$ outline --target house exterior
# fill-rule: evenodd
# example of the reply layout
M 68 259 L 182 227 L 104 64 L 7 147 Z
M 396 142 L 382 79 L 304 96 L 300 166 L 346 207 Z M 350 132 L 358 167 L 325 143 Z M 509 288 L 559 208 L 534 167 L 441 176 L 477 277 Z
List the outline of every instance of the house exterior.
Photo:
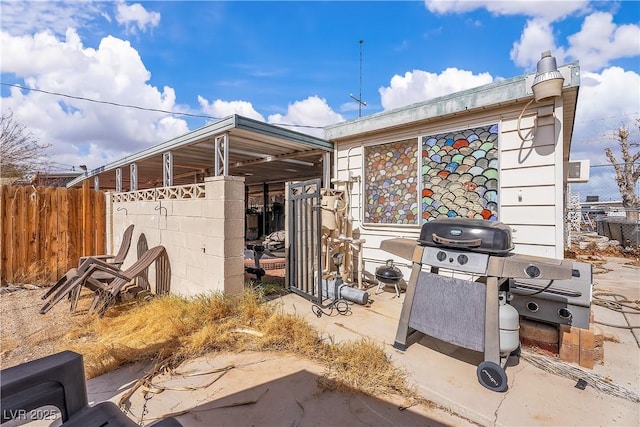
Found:
M 461 216 L 502 221 L 512 227 L 516 253 L 563 259 L 564 239 L 564 210 L 570 145 L 580 79 L 578 63 L 571 63 L 558 68 L 563 78 L 561 93 L 557 98 L 535 100 L 531 88 L 536 74 L 524 75 L 394 110 L 327 127 L 322 139 L 235 115 L 81 175 L 67 185 L 107 189 L 107 248 L 117 247 L 123 229 L 135 223 L 134 242 L 144 236 L 149 246 L 165 245 L 172 267 L 171 292 L 186 295 L 220 291 L 231 294 L 242 292 L 244 281 L 245 212 L 249 205 L 249 185 L 264 187 L 265 206 L 270 185 L 322 177 L 323 189 L 341 191 L 349 197 L 347 213 L 350 246 L 358 242 L 358 270 L 370 279 L 374 270 L 392 256 L 379 248 L 383 240 L 396 237 L 418 238 L 423 222 L 442 216 Z M 308 271 L 319 271 L 321 266 L 310 258 Z M 132 250 L 125 264 L 131 264 L 138 254 Z
M 564 78 L 560 97 L 534 102 L 531 89 L 536 74 L 523 75 L 405 107 L 330 126 L 325 129 L 325 138 L 334 144 L 334 180 L 352 196 L 349 206 L 354 236 L 364 239 L 365 272 L 370 273 L 392 256 L 379 248 L 382 240 L 398 237 L 417 239 L 423 222 L 442 216 L 457 216 L 498 220 L 511 226 L 516 253 L 562 259 L 564 248 L 564 211 L 569 154 L 580 78 L 580 70 L 577 61 L 557 68 Z

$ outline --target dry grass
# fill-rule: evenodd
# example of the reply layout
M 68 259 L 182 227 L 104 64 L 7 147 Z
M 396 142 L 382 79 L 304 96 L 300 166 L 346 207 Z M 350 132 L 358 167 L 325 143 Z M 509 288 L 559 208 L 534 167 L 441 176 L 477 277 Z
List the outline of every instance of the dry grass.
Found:
M 50 272 L 46 262 L 47 261 L 41 260 L 32 263 L 27 267 L 20 268 L 12 274 L 3 278 L 7 283 L 15 285 L 26 284 L 32 284 L 47 283 Z
M 329 355 L 325 361 L 328 371 L 327 377 L 333 380 L 336 389 L 356 389 L 371 394 L 379 393 L 381 390 L 406 396 L 412 393 L 406 387 L 406 374 L 392 365 L 380 345 L 371 340 L 362 340 L 354 342 L 349 342 L 333 345 Z
M 237 297 L 228 297 L 218 294 L 188 298 L 173 296 L 158 297 L 147 303 L 117 306 L 109 310 L 103 318 L 94 318 L 87 324 L 72 330 L 65 338 L 64 347 L 83 354 L 87 376 L 91 378 L 105 373 L 132 362 L 143 361 L 175 367 L 184 360 L 217 351 L 238 352 L 249 350 L 291 353 L 324 364 L 326 371 L 321 385 L 326 388 L 343 390 L 352 389 L 378 394 L 388 392 L 414 398 L 416 394 L 405 385 L 406 374 L 392 364 L 380 345 L 370 340 L 335 344 L 323 340 L 315 329 L 301 316 L 280 313 L 276 304 L 265 304 L 262 293 L 249 290 Z
M 19 344 L 16 339 L 15 339 L 11 337 L 4 337 L 4 335 L 0 341 L 0 355 L 3 355 L 8 354 L 18 347 L 20 345 Z

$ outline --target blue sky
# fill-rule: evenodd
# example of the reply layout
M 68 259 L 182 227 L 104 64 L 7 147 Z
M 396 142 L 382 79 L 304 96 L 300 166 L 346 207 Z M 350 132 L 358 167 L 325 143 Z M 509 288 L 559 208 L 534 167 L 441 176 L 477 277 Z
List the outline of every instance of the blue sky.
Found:
M 580 61 L 582 77 L 571 157 L 590 158 L 593 164 L 605 164 L 604 147 L 613 145 L 612 134 L 622 123 L 637 131 L 634 120 L 640 116 L 640 3 L 633 1 L 526 1 L 294 2 L 201 1 L 103 2 L 78 1 L 58 2 L 1 1 L 0 33 L 2 114 L 10 112 L 42 142 L 51 143 L 52 170 L 61 171 L 83 163 L 94 168 L 209 123 L 210 119 L 105 105 L 7 86 L 12 84 L 69 95 L 173 112 L 221 118 L 234 112 L 275 124 L 307 126 L 296 129 L 322 136 L 322 126 L 358 117 L 358 106 L 348 95 L 362 93 L 364 116 L 534 71 L 542 50 L 551 50 L 559 64 Z M 588 192 L 611 183 L 601 168 L 593 170 Z M 359 68 L 362 47 L 362 75 Z

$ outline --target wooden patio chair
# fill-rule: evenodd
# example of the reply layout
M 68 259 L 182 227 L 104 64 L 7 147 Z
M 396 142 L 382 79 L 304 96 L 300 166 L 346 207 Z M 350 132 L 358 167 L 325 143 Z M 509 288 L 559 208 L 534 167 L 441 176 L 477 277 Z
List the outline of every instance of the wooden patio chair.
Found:
M 107 272 L 95 269 L 91 276 L 92 279 L 98 280 L 106 284 L 114 280 L 115 276 Z M 70 292 L 70 301 L 71 299 L 70 310 L 72 313 L 76 311 L 77 306 L 83 286 L 73 287 L 73 291 Z M 138 239 L 137 248 L 137 257 L 139 258 L 149 249 L 148 246 L 145 234 L 141 233 Z M 146 285 L 146 290 L 150 290 L 147 274 L 148 269 L 136 278 L 136 283 L 139 285 Z M 122 261 L 117 262 L 107 261 L 110 265 L 116 266 L 120 268 L 128 252 L 128 250 L 123 254 Z M 128 247 L 130 247 L 131 239 L 131 234 L 128 235 Z M 90 263 L 96 260 L 92 257 L 86 257 Z M 129 227 L 133 230 L 133 224 Z M 85 271 L 90 265 L 90 264 L 86 266 Z M 129 230 L 127 229 L 125 233 Z
M 137 246 L 137 257 L 140 258 L 149 249 L 147 240 L 145 234 L 142 232 L 138 239 Z M 136 282 L 139 287 L 143 289 L 150 290 L 150 285 L 146 275 L 142 275 L 136 279 Z
M 115 255 L 103 255 L 85 256 L 80 258 L 78 268 L 69 269 L 65 275 L 61 276 L 58 280 L 42 297 L 43 301 L 47 299 L 61 288 L 66 286 L 68 282 L 77 280 L 89 268 L 91 264 L 98 260 L 108 263 L 118 268 L 121 267 L 130 249 L 132 239 L 134 224 L 130 224 L 124 231 L 121 244 L 118 251 Z M 111 280 L 113 276 L 105 276 L 104 280 Z M 70 295 L 73 300 L 77 300 L 78 295 Z
M 120 267 L 123 263 L 129 251 L 131 244 L 134 226 L 134 224 L 130 224 L 125 230 L 122 237 L 122 241 L 119 248 L 118 252 L 114 255 L 101 255 L 85 256 L 80 258 L 79 263 L 79 267 L 83 264 L 90 259 L 98 259 Z
M 60 288 L 40 310 L 40 314 L 45 314 L 66 295 L 84 286 L 93 291 L 95 295 L 89 311 L 91 313 L 96 310 L 101 318 L 109 306 L 124 292 L 137 287 L 130 282 L 139 277 L 146 277 L 148 269 L 151 264 L 156 263 L 156 294 L 168 293 L 170 284 L 171 272 L 166 249 L 162 246 L 157 246 L 145 252 L 136 262 L 126 269 L 122 270 L 100 260 L 95 260 L 81 276 L 74 280 L 68 281 L 67 285 Z M 103 275 L 110 275 L 113 279 L 108 283 L 94 277 L 97 272 Z

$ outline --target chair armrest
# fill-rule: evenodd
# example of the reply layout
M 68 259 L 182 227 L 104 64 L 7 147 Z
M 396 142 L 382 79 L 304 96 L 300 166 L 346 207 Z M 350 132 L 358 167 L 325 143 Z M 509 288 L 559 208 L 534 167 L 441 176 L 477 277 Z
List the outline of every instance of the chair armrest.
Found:
M 83 281 L 86 277 L 91 276 L 92 273 L 96 271 L 101 271 L 111 275 L 115 278 L 129 279 L 124 275 L 122 270 L 112 264 L 108 264 L 98 260 L 96 260 L 87 267 L 80 280 Z
M 86 260 L 90 259 L 107 260 L 115 258 L 115 255 L 108 255 L 104 254 L 102 255 L 98 255 L 84 256 L 80 257 L 78 265 L 80 267 Z
M 88 406 L 83 360 L 80 354 L 69 351 L 59 353 L 16 366 L 0 370 L 0 391 L 3 423 L 22 413 L 47 405 L 55 406 L 61 411 L 63 423 L 72 416 Z
M 101 265 L 107 268 L 117 269 L 121 263 L 116 263 L 108 262 L 103 259 L 95 257 L 85 257 L 80 263 L 78 269 L 82 271 L 87 271 L 85 270 L 94 265 Z

